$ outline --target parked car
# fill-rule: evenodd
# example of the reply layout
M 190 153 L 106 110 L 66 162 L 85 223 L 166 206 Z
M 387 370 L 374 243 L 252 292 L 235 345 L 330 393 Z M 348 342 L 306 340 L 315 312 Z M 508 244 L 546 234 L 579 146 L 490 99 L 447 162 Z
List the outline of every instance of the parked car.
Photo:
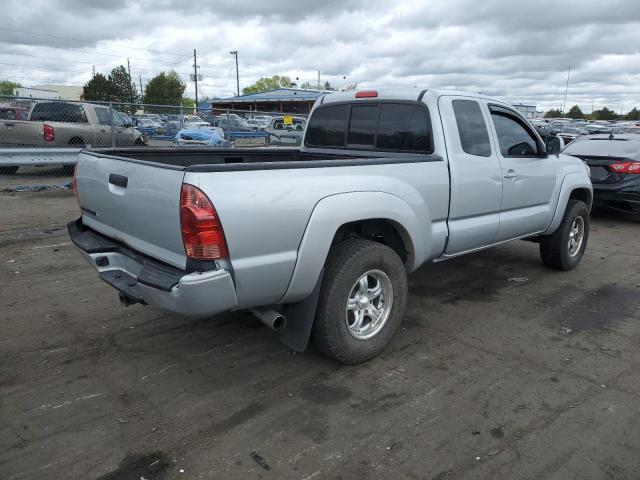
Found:
M 165 133 L 165 126 L 159 122 L 149 117 L 143 117 L 141 118 L 137 118 L 134 123 L 135 127 L 146 135 L 149 136 L 161 135 Z
M 265 129 L 268 125 L 268 123 L 259 120 L 253 119 L 247 119 L 246 122 L 251 128 L 252 129 L 258 131 Z
M 241 118 L 236 118 L 228 117 L 225 115 L 217 117 L 213 122 L 213 125 L 221 129 L 225 132 L 225 136 L 228 138 L 230 132 L 251 131 L 255 129 L 245 120 Z
M 592 124 L 588 124 L 581 128 L 581 134 L 585 135 L 602 134 L 607 134 L 611 132 L 612 128 L 607 124 Z
M 426 262 L 444 260 L 522 237 L 539 243 L 542 261 L 551 268 L 568 271 L 578 265 L 587 247 L 592 190 L 586 165 L 578 158 L 554 152 L 553 145 L 546 145 L 522 115 L 506 103 L 479 94 L 428 89 L 421 92 L 352 91 L 332 94 L 315 103 L 301 148 L 224 149 L 173 151 L 150 149 L 143 154 L 129 150 L 84 151 L 79 156 L 76 171 L 76 195 L 83 216 L 67 225 L 71 239 L 104 280 L 118 290 L 122 304 L 143 303 L 183 314 L 206 317 L 229 310 L 250 309 L 292 349 L 305 349 L 310 333 L 318 350 L 346 364 L 363 362 L 382 352 L 400 325 L 407 300 L 407 275 Z
M 278 117 L 272 117 L 269 125 L 263 130 L 269 134 L 268 142 L 272 145 L 287 145 L 291 146 L 300 145 L 306 125 L 306 119 L 303 117 L 292 117 L 291 124 L 285 123 L 285 116 L 280 116 Z
M 636 125 L 637 126 L 629 126 L 625 128 L 624 133 L 629 134 L 640 134 L 640 126 Z
M 36 103 L 30 112 L 29 120 L 17 120 L 0 122 L 0 144 L 7 146 L 56 147 L 74 145 L 90 145 L 94 147 L 104 147 L 111 146 L 113 141 L 117 146 L 138 145 L 146 144 L 146 138 L 123 118 L 119 112 L 113 111 L 113 140 L 111 126 L 112 122 L 109 107 L 87 103 L 52 101 Z
M 594 191 L 594 201 L 596 205 L 632 213 L 640 214 L 640 138 L 632 134 L 623 134 L 619 135 L 593 135 L 580 137 L 570 145 L 565 148 L 564 153 L 580 158 L 590 167 L 590 175 Z
M 195 128 L 210 127 L 211 125 L 210 123 L 205 121 L 197 115 L 184 115 L 182 119 L 183 124 L 184 128 Z

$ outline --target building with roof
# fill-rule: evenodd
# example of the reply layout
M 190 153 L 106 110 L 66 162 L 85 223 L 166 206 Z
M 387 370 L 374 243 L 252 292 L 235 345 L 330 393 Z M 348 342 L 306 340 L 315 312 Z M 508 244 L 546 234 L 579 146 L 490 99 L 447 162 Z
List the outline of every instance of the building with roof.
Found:
M 333 93 L 333 91 L 319 90 L 309 90 L 305 89 L 281 87 L 273 90 L 221 99 L 214 99 L 211 104 L 211 108 L 216 111 L 223 110 L 261 111 L 266 112 L 309 113 L 315 101 L 323 95 Z
M 543 116 L 543 112 L 537 110 L 537 105 L 531 105 L 519 103 L 513 103 L 513 107 L 521 113 L 525 118 L 530 119 L 535 118 L 539 118 Z

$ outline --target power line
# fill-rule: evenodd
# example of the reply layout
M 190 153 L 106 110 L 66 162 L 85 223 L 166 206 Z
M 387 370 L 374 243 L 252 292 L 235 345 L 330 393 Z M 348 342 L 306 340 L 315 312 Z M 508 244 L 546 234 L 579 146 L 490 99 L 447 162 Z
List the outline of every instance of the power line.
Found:
M 2 27 L 0 27 L 0 30 L 37 36 L 62 39 L 74 41 L 84 43 L 89 43 L 85 40 L 79 39 L 77 38 L 64 36 L 49 34 L 33 32 L 28 31 Z M 189 59 L 190 55 L 178 54 L 151 49 L 146 48 L 132 47 L 103 42 L 102 44 L 106 46 L 112 46 L 112 47 L 149 52 L 178 57 L 185 57 Z
M 74 55 L 82 54 L 89 55 L 98 55 L 117 58 L 122 58 L 125 56 L 121 54 L 115 54 L 107 53 L 95 50 L 90 52 L 84 51 L 73 50 Z M 176 62 L 172 63 L 165 60 L 161 60 L 165 65 L 176 66 L 183 62 Z M 45 46 L 45 48 L 50 48 L 56 50 L 72 50 L 67 48 L 52 46 Z M 129 57 L 129 58 L 142 61 L 149 61 L 149 59 L 138 57 Z M 0 40 L 0 42 L 12 45 L 16 42 L 10 42 L 6 40 Z

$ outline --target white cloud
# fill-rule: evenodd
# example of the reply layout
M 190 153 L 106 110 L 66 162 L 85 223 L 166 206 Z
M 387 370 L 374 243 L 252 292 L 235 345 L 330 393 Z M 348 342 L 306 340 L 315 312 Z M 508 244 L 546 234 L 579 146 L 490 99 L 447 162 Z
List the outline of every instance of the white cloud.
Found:
M 357 81 L 363 87 L 398 85 L 423 88 L 450 87 L 480 91 L 513 100 L 537 103 L 541 108 L 557 107 L 562 101 L 568 67 L 572 69 L 568 101 L 590 111 L 592 103 L 626 110 L 640 103 L 640 4 L 635 0 L 541 0 L 534 2 L 495 0 L 353 1 L 330 0 L 319 2 L 217 0 L 204 5 L 174 0 L 103 1 L 99 0 L 60 0 L 33 2 L 6 0 L 2 10 L 6 17 L 0 29 L 0 75 L 27 85 L 52 82 L 82 84 L 90 78 L 92 64 L 103 73 L 131 58 L 133 76 L 148 79 L 161 71 L 174 67 L 187 82 L 192 62 L 190 54 L 196 47 L 204 80 L 199 91 L 209 95 L 230 96 L 235 89 L 235 70 L 230 50 L 239 50 L 241 86 L 255 81 L 257 77 L 284 74 L 314 83 L 319 69 L 323 78 L 338 86 Z

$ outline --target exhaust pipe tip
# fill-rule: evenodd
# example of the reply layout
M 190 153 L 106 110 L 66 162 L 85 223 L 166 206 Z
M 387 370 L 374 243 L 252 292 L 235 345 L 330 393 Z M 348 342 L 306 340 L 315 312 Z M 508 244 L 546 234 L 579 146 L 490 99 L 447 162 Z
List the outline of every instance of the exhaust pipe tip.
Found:
M 285 329 L 287 324 L 287 320 L 285 316 L 275 310 L 271 309 L 265 309 L 260 308 L 256 309 L 251 309 L 251 311 L 257 318 L 261 320 L 263 324 L 271 330 L 275 332 L 280 332 Z

